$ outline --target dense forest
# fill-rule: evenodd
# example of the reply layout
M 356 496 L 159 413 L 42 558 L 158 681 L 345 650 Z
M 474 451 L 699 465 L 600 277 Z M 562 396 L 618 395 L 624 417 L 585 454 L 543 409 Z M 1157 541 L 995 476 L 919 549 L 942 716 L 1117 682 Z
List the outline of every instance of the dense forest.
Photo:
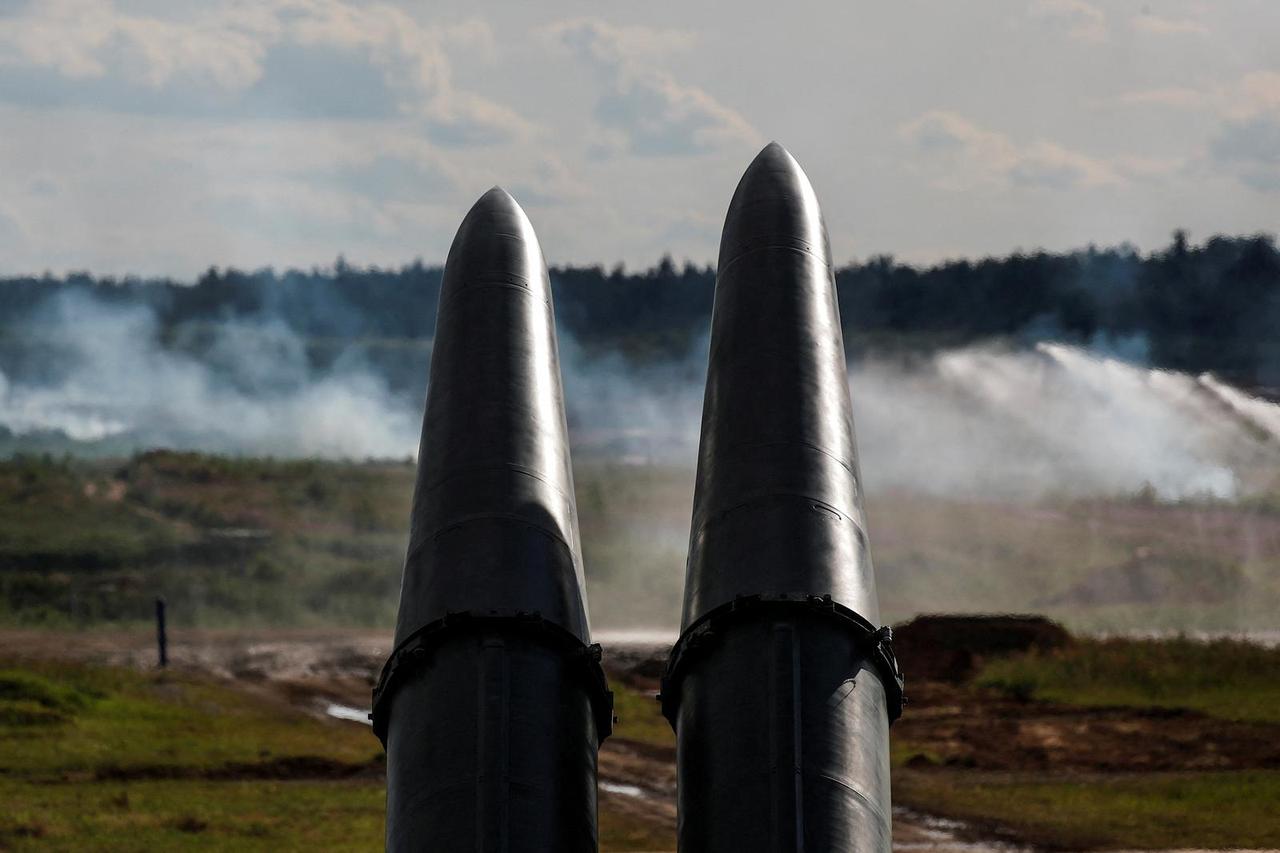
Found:
M 1129 246 L 1062 253 L 1016 253 L 1006 257 L 951 261 L 921 268 L 880 256 L 836 270 L 841 314 L 851 355 L 872 348 L 923 350 L 998 338 L 1018 344 L 1050 339 L 1083 344 L 1158 366 L 1195 372 L 1208 371 L 1253 387 L 1280 385 L 1280 254 L 1273 236 L 1215 237 L 1195 246 L 1179 231 L 1167 247 L 1146 255 Z M 194 284 L 165 280 L 99 278 L 85 273 L 0 278 L 0 338 L 17 324 L 38 326 L 41 308 L 59 294 L 82 293 L 106 303 L 147 306 L 164 329 L 235 319 L 272 318 L 311 340 L 425 339 L 432 333 L 442 269 L 416 262 L 398 269 L 356 268 L 340 258 L 332 268 L 276 272 L 210 268 Z M 665 259 L 644 272 L 588 266 L 551 269 L 559 327 L 586 349 L 614 347 L 637 359 L 683 355 L 707 333 L 715 270 Z

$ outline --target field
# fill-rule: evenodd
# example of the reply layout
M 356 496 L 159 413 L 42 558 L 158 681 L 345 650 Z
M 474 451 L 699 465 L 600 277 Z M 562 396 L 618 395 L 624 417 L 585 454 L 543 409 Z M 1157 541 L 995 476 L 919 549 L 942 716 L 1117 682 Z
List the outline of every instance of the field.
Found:
M 63 627 L 134 623 L 150 618 L 154 597 L 166 597 L 174 623 L 183 627 L 290 626 L 388 627 L 393 624 L 414 474 L 412 462 L 330 462 L 235 458 L 157 451 L 114 462 L 28 457 L 0 461 L 0 624 Z M 1160 502 L 1142 494 L 1111 499 L 1059 499 L 1030 504 L 888 493 L 870 495 L 867 501 L 883 617 L 895 622 L 921 612 L 1045 612 L 1077 631 L 1269 631 L 1280 608 L 1280 501 L 1263 497 L 1239 504 L 1207 501 Z M 611 465 L 589 459 L 578 464 L 576 485 L 594 625 L 612 628 L 674 628 L 679 615 L 692 492 L 692 472 L 679 467 Z
M 324 714 L 332 701 L 361 706 L 387 637 L 369 632 L 194 632 L 175 636 L 175 667 L 163 672 L 141 663 L 150 638 L 139 632 L 72 634 L 10 629 L 2 637 L 7 652 L 0 664 L 0 793 L 8 807 L 0 819 L 0 849 L 370 850 L 380 846 L 385 758 L 367 726 Z M 1272 807 L 1280 791 L 1280 720 L 1245 720 L 1222 698 L 1217 654 L 1190 654 L 1184 682 L 1164 681 L 1166 661 L 1190 648 L 1181 641 L 1075 640 L 1061 649 L 983 658 L 963 680 L 917 682 L 908 714 L 893 728 L 895 840 L 914 849 L 984 850 L 984 838 L 1044 849 L 1098 850 L 1245 847 L 1280 846 L 1280 817 Z M 674 740 L 653 699 L 655 665 L 666 651 L 663 646 L 618 646 L 607 661 L 618 700 L 619 727 L 601 752 L 601 834 L 603 851 L 670 850 L 674 836 Z M 1158 708 L 1144 701 L 1096 703 L 1097 691 L 1112 675 L 1099 661 L 1123 660 L 1142 683 L 1163 684 Z M 1195 648 L 1247 652 L 1262 681 L 1280 669 L 1280 651 L 1199 645 Z M 1009 672 L 1039 674 L 1035 691 L 1010 688 Z M 1034 694 L 1042 688 L 1064 698 L 1045 701 Z M 945 832 L 923 814 L 950 819 Z
M 379 746 L 365 725 L 325 715 L 329 703 L 364 709 L 394 621 L 414 472 L 412 462 L 281 461 L 156 451 L 114 461 L 21 456 L 0 463 L 0 798 L 12 806 L 0 816 L 0 849 L 377 849 L 382 835 L 383 765 Z M 891 493 L 867 497 L 884 621 L 897 623 L 918 612 L 1036 612 L 1049 614 L 1077 634 L 1070 643 L 1030 650 L 974 651 L 962 637 L 904 655 L 911 706 L 892 732 L 896 843 L 940 851 L 1001 839 L 1045 849 L 1148 849 L 1280 846 L 1280 826 L 1271 808 L 1280 786 L 1280 653 L 1242 641 L 1186 638 L 1269 631 L 1280 608 L 1280 500 L 1162 502 L 1147 494 L 1020 504 Z M 593 623 L 600 630 L 673 636 L 679 608 L 693 476 L 686 468 L 606 464 L 588 457 L 575 471 Z M 652 698 L 665 646 L 611 643 L 607 660 L 622 722 L 601 753 L 601 832 L 605 851 L 670 850 L 675 828 L 674 741 Z M 173 668 L 155 672 L 150 620 L 157 596 L 168 601 Z M 937 668 L 942 653 L 962 653 L 963 668 Z
M 7 661 L 0 671 L 0 797 L 7 806 L 0 818 L 0 849 L 227 850 L 371 850 L 381 845 L 385 794 L 384 753 L 367 726 L 320 715 L 308 689 L 220 679 L 191 668 L 159 672 L 50 660 Z M 600 820 L 605 850 L 651 850 L 669 827 L 612 807 L 607 791 Z M 638 716 L 618 733 L 624 741 L 638 729 L 646 743 L 652 734 Z M 623 708 L 639 708 L 637 695 L 624 693 Z

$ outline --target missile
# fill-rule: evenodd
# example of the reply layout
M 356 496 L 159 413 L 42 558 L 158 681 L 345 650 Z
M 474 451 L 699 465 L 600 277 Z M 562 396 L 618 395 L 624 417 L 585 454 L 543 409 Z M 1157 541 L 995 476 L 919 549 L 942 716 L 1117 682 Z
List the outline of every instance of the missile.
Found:
M 600 662 L 600 650 L 590 640 L 579 535 L 549 278 L 539 243 L 526 214 L 509 194 L 496 187 L 479 199 L 462 222 L 449 252 L 442 282 L 394 647 L 373 692 L 373 727 L 387 751 L 387 851 L 429 850 L 474 853 L 597 851 L 597 751 L 612 727 L 612 700 Z
M 889 724 L 901 713 L 903 684 L 887 628 L 878 628 L 879 612 L 865 522 L 844 351 L 828 238 L 814 189 L 793 156 L 774 142 L 757 155 L 736 188 L 723 228 L 717 274 L 681 633 L 669 657 L 660 699 L 677 736 L 678 844 L 687 853 L 890 851 Z

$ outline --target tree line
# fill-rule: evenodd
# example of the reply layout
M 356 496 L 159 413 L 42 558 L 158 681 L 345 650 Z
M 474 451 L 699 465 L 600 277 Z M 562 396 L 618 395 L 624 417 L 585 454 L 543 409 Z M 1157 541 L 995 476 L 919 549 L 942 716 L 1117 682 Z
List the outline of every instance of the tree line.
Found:
M 1193 372 L 1211 371 L 1245 385 L 1280 385 L 1280 256 L 1274 236 L 1216 236 L 1196 245 L 1180 230 L 1164 248 L 1144 255 L 1129 245 L 1055 253 L 1040 251 L 915 267 L 882 255 L 835 270 L 846 345 L 853 354 L 880 348 L 923 350 L 995 339 L 1024 344 L 1051 339 L 1114 350 L 1157 366 Z M 109 304 L 147 306 L 165 329 L 235 319 L 272 318 L 310 339 L 426 339 L 432 332 L 443 269 L 417 261 L 397 269 L 355 267 L 339 258 L 332 268 L 247 271 L 211 268 L 191 284 L 168 279 L 112 278 L 80 273 L 0 278 L 0 327 L 33 321 L 52 296 L 78 292 Z M 558 325 L 584 348 L 616 348 L 638 359 L 681 356 L 706 336 L 713 297 L 714 269 L 666 259 L 649 269 L 558 267 L 551 270 Z

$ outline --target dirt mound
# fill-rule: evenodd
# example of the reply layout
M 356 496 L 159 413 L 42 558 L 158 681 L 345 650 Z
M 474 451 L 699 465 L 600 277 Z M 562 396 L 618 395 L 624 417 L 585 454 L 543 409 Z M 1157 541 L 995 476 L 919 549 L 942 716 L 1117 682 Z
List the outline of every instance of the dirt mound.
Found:
M 642 690 L 656 690 L 665 669 L 670 648 L 670 643 L 646 643 L 611 643 L 605 647 L 603 664 L 610 679 L 619 681 L 629 686 Z
M 1048 702 L 1022 702 L 936 682 L 917 686 L 909 712 L 893 728 L 893 736 L 914 752 L 905 763 L 913 769 L 957 768 L 998 772 L 1044 771 L 1106 774 L 1144 772 L 1229 771 L 1280 768 L 1280 726 L 1270 723 L 1221 720 L 1191 710 L 1129 707 L 1103 708 L 1074 707 Z
M 958 683 L 968 679 L 987 659 L 1034 649 L 1042 651 L 1063 647 L 1071 642 L 1070 634 L 1060 625 L 1040 615 L 922 615 L 894 628 L 894 648 L 908 683 L 931 680 Z

